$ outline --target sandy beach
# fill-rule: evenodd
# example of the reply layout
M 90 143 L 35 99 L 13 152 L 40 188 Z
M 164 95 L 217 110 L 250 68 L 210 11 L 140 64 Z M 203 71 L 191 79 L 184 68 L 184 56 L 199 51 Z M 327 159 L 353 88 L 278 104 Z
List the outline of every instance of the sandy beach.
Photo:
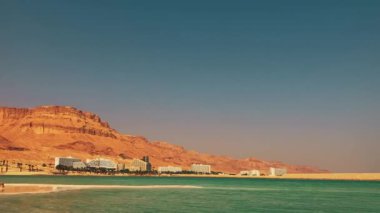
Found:
M 170 176 L 185 177 L 205 177 L 226 178 L 252 178 L 279 179 L 295 179 L 318 180 L 346 180 L 369 181 L 380 181 L 380 173 L 317 173 L 315 174 L 288 174 L 281 176 L 251 176 L 229 175 L 176 175 L 172 175 Z
M 359 180 L 366 181 L 364 180 L 371 181 L 380 181 L 380 173 L 324 173 L 320 174 L 287 174 L 283 176 L 277 177 L 267 177 L 270 178 L 276 178 L 295 179 L 307 179 L 328 180 Z
M 250 177 L 246 176 L 223 174 L 225 175 L 203 175 L 197 174 L 199 175 L 189 174 L 175 174 L 169 175 L 165 174 L 161 175 L 153 175 L 153 177 L 160 177 L 158 176 L 167 177 L 171 176 L 176 177 L 201 177 L 224 178 L 258 178 L 281 179 L 299 179 L 322 180 L 343 180 L 374 181 L 380 181 L 380 173 L 306 173 L 304 174 L 288 174 L 281 176 L 262 176 L 258 177 L 254 176 Z M 6 173 L 0 173 L 0 175 L 15 175 L 19 176 L 40 175 L 54 175 L 48 172 L 10 172 Z M 98 174 L 89 174 L 69 173 L 68 176 L 108 176 L 110 175 Z M 137 176 L 132 174 L 117 174 L 114 176 Z

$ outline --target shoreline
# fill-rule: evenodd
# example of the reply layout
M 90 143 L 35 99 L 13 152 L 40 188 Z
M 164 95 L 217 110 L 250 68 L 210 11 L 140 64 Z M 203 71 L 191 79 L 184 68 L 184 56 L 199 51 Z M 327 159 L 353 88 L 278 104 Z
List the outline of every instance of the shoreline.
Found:
M 270 179 L 293 180 L 335 180 L 358 181 L 380 181 L 380 173 L 314 173 L 309 173 L 305 174 L 288 174 L 281 176 L 251 176 L 229 175 L 170 175 L 173 177 L 203 177 L 224 178 L 232 178 L 255 179 Z
M 0 176 L 4 175 L 5 176 L 73 176 L 96 177 L 184 177 L 207 178 L 238 178 L 261 179 L 285 179 L 308 180 L 340 180 L 363 181 L 380 181 L 380 173 L 308 173 L 292 174 L 288 174 L 281 176 L 251 176 L 229 175 L 205 175 L 197 174 L 199 175 L 189 174 L 176 174 L 148 175 L 144 175 L 122 174 L 111 175 L 97 174 L 85 174 L 71 173 L 64 175 L 59 175 L 53 174 L 46 172 L 12 172 L 10 173 L 0 173 Z

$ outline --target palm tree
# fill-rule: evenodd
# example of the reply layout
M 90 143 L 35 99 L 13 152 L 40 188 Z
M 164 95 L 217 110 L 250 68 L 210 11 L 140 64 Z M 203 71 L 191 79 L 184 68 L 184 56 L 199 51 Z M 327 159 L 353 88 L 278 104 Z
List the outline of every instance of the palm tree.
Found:
M 17 168 L 19 168 L 20 172 L 22 172 L 22 168 L 23 164 L 21 163 L 17 163 Z

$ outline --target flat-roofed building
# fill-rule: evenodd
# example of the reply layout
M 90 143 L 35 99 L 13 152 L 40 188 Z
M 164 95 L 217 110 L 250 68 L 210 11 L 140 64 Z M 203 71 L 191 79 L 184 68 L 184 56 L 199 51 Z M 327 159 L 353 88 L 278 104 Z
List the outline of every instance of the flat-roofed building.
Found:
M 278 168 L 270 167 L 269 172 L 269 176 L 281 176 L 286 174 L 287 173 L 287 169 L 283 168 Z
M 241 171 L 239 174 L 239 175 L 244 176 L 260 176 L 260 171 L 258 170 L 250 170 L 246 171 Z
M 78 161 L 80 162 L 74 162 L 73 164 L 73 168 L 76 169 L 82 169 L 87 168 L 87 166 L 84 162 Z
M 142 160 L 147 163 L 146 166 L 146 171 L 150 172 L 152 170 L 152 166 L 149 159 L 149 156 L 143 156 Z
M 128 166 L 127 169 L 131 172 L 135 172 L 142 171 L 140 167 L 132 166 Z
M 81 160 L 77 158 L 69 157 L 55 157 L 55 167 L 57 167 L 59 165 L 69 167 L 73 167 L 73 163 L 76 162 L 80 162 Z
M 128 169 L 131 171 L 147 171 L 147 167 L 148 163 L 142 160 L 138 159 L 133 159 L 131 163 L 130 164 Z
M 111 160 L 107 159 L 97 158 L 99 159 L 95 159 L 89 160 L 89 158 L 86 162 L 88 166 L 88 167 L 92 168 L 96 168 L 111 169 L 116 169 L 117 166 L 116 163 Z
M 182 168 L 180 167 L 171 166 L 168 166 L 164 167 L 158 167 L 158 173 L 178 173 L 182 172 Z
M 125 164 L 121 163 L 120 163 L 118 164 L 117 165 L 117 171 L 120 171 L 125 169 Z
M 191 171 L 197 173 L 202 173 L 206 174 L 211 173 L 211 167 L 210 165 L 198 164 L 192 164 L 191 167 Z

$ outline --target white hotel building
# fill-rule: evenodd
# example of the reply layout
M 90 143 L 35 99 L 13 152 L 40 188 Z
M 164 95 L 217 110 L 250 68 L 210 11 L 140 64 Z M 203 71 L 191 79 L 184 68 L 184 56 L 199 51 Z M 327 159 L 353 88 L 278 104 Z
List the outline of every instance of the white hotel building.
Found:
M 79 161 L 81 162 L 74 162 L 73 164 L 73 168 L 76 169 L 83 169 L 87 168 L 87 165 L 83 162 Z
M 211 167 L 210 165 L 196 164 L 192 164 L 191 167 L 191 171 L 197 173 L 202 173 L 206 174 L 211 173 Z
M 73 167 L 73 163 L 76 162 L 80 162 L 81 160 L 77 158 L 69 157 L 55 157 L 55 166 L 56 168 L 59 164 L 60 165 L 68 167 Z
M 147 171 L 148 163 L 142 160 L 138 159 L 133 159 L 129 166 L 128 167 L 129 170 L 132 171 L 136 172 L 137 171 Z
M 99 159 L 95 159 L 91 160 L 87 159 L 86 162 L 88 166 L 88 167 L 93 168 L 97 168 L 112 169 L 116 169 L 117 167 L 116 163 L 111 160 L 107 159 L 97 158 Z
M 165 167 L 158 167 L 158 173 L 177 173 L 182 172 L 182 168 L 181 167 L 167 166 Z
M 248 171 L 242 171 L 238 174 L 241 176 L 260 176 L 260 171 L 258 170 L 250 170 Z
M 286 174 L 287 173 L 287 169 L 281 168 L 276 168 L 270 167 L 269 174 L 269 176 L 281 176 Z

